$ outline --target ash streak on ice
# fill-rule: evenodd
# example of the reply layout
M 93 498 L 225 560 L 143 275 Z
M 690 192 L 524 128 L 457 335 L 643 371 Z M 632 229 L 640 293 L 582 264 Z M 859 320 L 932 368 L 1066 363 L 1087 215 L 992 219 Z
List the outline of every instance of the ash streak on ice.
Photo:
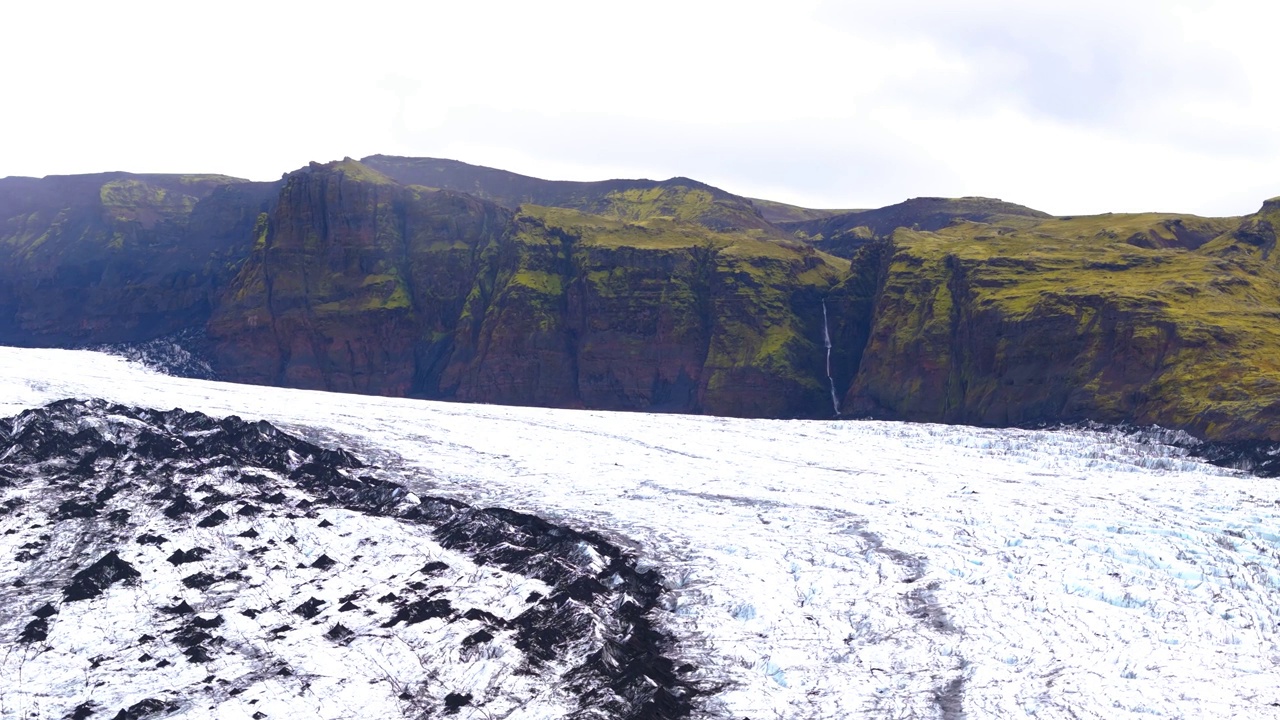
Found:
M 665 625 L 678 636 L 708 683 L 723 688 L 706 707 L 710 716 L 730 718 L 935 717 L 1280 718 L 1280 491 L 1275 482 L 1208 467 L 1167 448 L 1104 433 L 999 430 L 872 422 L 761 421 L 446 404 L 229 385 L 164 377 L 112 357 L 65 351 L 0 349 L 0 409 L 4 414 L 66 396 L 103 396 L 114 401 L 262 418 L 315 439 L 328 439 L 419 478 L 422 492 L 540 514 L 561 523 L 601 531 L 661 568 L 670 583 Z

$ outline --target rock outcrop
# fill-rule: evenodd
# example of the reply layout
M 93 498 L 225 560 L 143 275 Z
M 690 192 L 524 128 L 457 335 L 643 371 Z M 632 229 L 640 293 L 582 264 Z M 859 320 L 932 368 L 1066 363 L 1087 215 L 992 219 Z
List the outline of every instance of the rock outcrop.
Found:
M 168 334 L 203 323 L 246 252 L 255 218 L 275 193 L 272 184 L 250 183 L 221 176 L 109 174 L 105 175 L 0 179 L 0 342 L 22 345 L 68 345 L 126 342 Z
M 272 184 L 214 176 L 103 175 L 0 180 L 0 343 L 27 345 L 135 347 L 160 339 L 182 363 L 226 380 L 328 390 L 475 402 L 764 417 L 830 417 L 833 385 L 845 416 L 1007 425 L 1084 421 L 1156 423 L 1223 440 L 1280 439 L 1280 271 L 1275 253 L 1280 199 L 1245 218 L 1213 218 L 1157 213 L 1062 218 L 997 200 L 920 198 L 882 209 L 836 213 L 755 202 L 689 179 L 555 182 L 444 160 L 378 156 L 305 167 Z M 799 223 L 769 223 L 770 216 L 808 218 Z M 823 335 L 832 339 L 829 367 Z
M 1244 220 L 1237 230 L 1205 246 L 1207 252 L 1137 247 L 1123 240 L 1084 242 L 1025 231 L 995 232 L 987 225 L 961 225 L 936 234 L 899 230 L 875 252 L 864 255 L 862 273 L 877 277 L 867 341 L 845 404 L 851 413 L 892 418 L 1002 426 L 1087 420 L 1173 426 L 1208 438 L 1280 438 L 1280 364 L 1273 349 L 1280 347 L 1280 271 L 1267 259 L 1266 214 Z
M 357 162 L 313 166 L 287 176 L 273 209 L 259 219 L 252 251 L 209 321 L 216 370 L 250 382 L 343 391 L 514 404 L 774 416 L 810 415 L 819 401 L 815 367 L 821 292 L 839 278 L 836 263 L 807 247 L 739 233 L 709 231 L 699 225 L 657 216 L 627 221 L 566 210 L 529 206 L 517 213 L 461 193 L 403 186 Z

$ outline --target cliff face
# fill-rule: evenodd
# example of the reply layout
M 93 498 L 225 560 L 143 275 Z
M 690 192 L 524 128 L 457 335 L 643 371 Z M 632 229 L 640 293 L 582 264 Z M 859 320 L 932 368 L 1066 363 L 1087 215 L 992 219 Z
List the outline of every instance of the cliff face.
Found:
M 1236 257 L 1228 261 L 1209 252 L 1137 247 L 1123 240 L 1085 242 L 1017 231 L 1000 234 L 983 225 L 962 225 L 940 233 L 897 231 L 876 259 L 878 285 L 867 344 L 846 401 L 850 412 L 905 419 L 997 425 L 1088 420 L 1176 426 L 1212 438 L 1280 437 L 1280 361 L 1274 351 L 1280 341 L 1280 272 L 1265 258 L 1268 241 L 1252 231 L 1267 221 L 1250 217 L 1241 226 L 1247 252 L 1218 239 L 1204 248 Z
M 561 209 L 529 207 L 517 213 L 465 195 L 402 186 L 356 162 L 311 167 L 288 176 L 272 211 L 259 216 L 252 252 L 209 322 L 215 369 L 249 382 L 335 390 L 513 404 L 778 416 L 813 414 L 824 401 L 817 369 L 821 292 L 840 275 L 832 260 L 802 246 L 788 246 L 742 233 L 716 233 L 680 220 L 652 217 L 630 222 Z
M 408 294 L 403 208 L 406 192 L 397 185 L 371 174 L 365 179 L 356 172 L 305 170 L 288 175 L 272 210 L 256 219 L 253 250 L 208 324 L 217 368 L 249 382 L 344 391 L 403 395 L 410 389 L 414 339 L 412 309 Z
M 125 341 L 168 333 L 202 323 L 242 255 L 258 207 L 264 207 L 275 190 L 268 184 L 249 183 L 221 176 L 109 175 L 0 179 L 0 337 L 10 344 L 59 345 Z
M 804 247 L 789 248 L 743 235 L 708 233 L 673 221 L 636 225 L 558 209 L 528 207 L 516 219 L 514 232 L 494 255 L 494 293 L 474 292 L 458 335 L 459 349 L 448 376 L 461 400 L 763 416 L 815 415 L 825 403 L 819 379 L 821 294 L 840 275 L 835 263 Z
M 886 208 L 833 215 L 786 206 L 771 213 L 811 218 L 786 230 L 767 222 L 752 202 L 691 180 L 558 183 L 445 161 L 380 157 L 304 167 L 276 183 L 250 183 L 220 176 L 103 175 L 0 180 L 0 344 L 67 346 L 143 342 L 181 330 L 207 338 L 206 361 L 227 380 L 329 390 L 477 402 L 766 417 L 831 417 L 839 403 L 844 416 L 1005 425 L 1085 420 L 1164 424 L 1214 439 L 1280 438 L 1280 258 L 1275 254 L 1280 198 L 1242 219 L 1153 214 L 1055 218 L 1020 206 L 979 198 L 919 199 Z

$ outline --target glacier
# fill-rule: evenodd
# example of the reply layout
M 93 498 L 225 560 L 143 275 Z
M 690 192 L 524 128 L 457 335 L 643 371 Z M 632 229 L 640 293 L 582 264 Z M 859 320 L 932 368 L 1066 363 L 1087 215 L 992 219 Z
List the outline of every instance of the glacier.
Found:
M 705 690 L 694 715 L 718 718 L 986 718 L 1280 717 L 1280 488 L 1272 481 L 1200 462 L 1178 448 L 1113 432 L 1089 430 L 1005 430 L 869 421 L 776 421 L 452 404 L 237 385 L 167 376 L 120 358 L 91 352 L 0 348 L 0 415 L 8 416 L 64 398 L 95 398 L 124 405 L 263 420 L 318 445 L 348 450 L 417 494 L 521 512 L 606 538 L 661 575 L 664 591 L 654 619 L 674 640 L 673 660 L 696 668 L 693 680 Z M 29 647 L 4 637 L 0 716 L 43 717 L 33 703 L 76 681 L 56 672 L 23 672 L 42 662 Z M 501 610 L 505 587 L 525 593 L 539 581 L 482 573 L 452 555 L 447 562 L 477 582 L 467 592 Z M 362 694 L 324 706 L 324 717 L 399 717 Z M 459 718 L 521 717 L 518 711 L 455 707 Z M 444 672 L 473 677 L 482 658 L 456 657 Z M 86 662 L 100 652 L 88 638 L 73 655 Z M 319 714 L 315 703 L 292 706 L 296 717 Z M 557 717 L 553 704 L 526 716 Z M 138 688 L 141 698 L 170 690 Z M 287 701 L 271 717 L 288 717 Z

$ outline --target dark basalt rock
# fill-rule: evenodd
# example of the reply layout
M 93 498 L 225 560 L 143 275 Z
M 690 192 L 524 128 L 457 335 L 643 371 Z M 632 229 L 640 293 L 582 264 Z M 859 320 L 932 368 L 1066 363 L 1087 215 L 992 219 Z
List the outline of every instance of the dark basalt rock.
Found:
M 19 642 L 26 644 L 43 641 L 47 639 L 48 633 L 48 621 L 44 618 L 38 618 L 29 622 L 24 628 L 19 638 Z
M 200 561 L 210 553 L 209 549 L 196 547 L 189 551 L 178 550 L 168 557 L 167 561 L 175 566 Z
M 55 518 L 60 520 L 64 519 L 79 518 L 90 518 L 95 517 L 100 509 L 100 505 L 95 502 L 76 499 L 63 501 L 59 506 Z
M 214 639 L 212 635 L 199 627 L 192 623 L 192 625 L 187 626 L 176 632 L 173 636 L 173 641 L 177 644 L 185 648 L 190 648 L 201 644 L 210 642 Z
M 206 528 L 215 527 L 222 524 L 228 520 L 229 516 L 221 510 L 217 510 L 198 522 L 198 527 Z
M 68 602 L 93 598 L 101 595 L 104 590 L 116 582 L 125 582 L 139 578 L 140 574 L 132 565 L 121 559 L 115 551 L 111 551 L 87 568 L 75 574 L 70 585 L 64 591 L 64 600 Z
M 345 627 L 341 623 L 337 623 L 326 633 L 326 637 L 335 641 L 341 641 L 353 636 L 355 634 L 350 629 Z
M 139 720 L 162 713 L 176 711 L 178 707 L 177 703 L 163 701 L 158 699 L 148 698 L 132 705 L 126 709 L 122 709 L 114 716 L 114 720 Z
M 323 554 L 312 563 L 309 567 L 321 570 L 327 570 L 337 565 L 337 562 L 328 556 Z
M 494 639 L 494 635 L 486 630 L 479 630 L 463 639 L 461 643 L 462 647 L 471 647 L 478 644 L 486 643 Z
M 368 158 L 392 178 L 352 160 L 298 169 L 275 183 L 249 183 L 228 178 L 108 174 L 39 179 L 0 178 L 0 344 L 96 347 L 184 376 L 373 394 L 624 409 L 695 412 L 720 409 L 746 414 L 807 412 L 825 397 L 794 376 L 790 349 L 757 364 L 747 353 L 728 369 L 708 360 L 710 344 L 741 348 L 759 338 L 723 330 L 746 327 L 765 308 L 778 314 L 766 324 L 781 328 L 813 324 L 800 296 L 835 281 L 843 268 L 793 241 L 763 218 L 751 201 L 690 179 L 551 183 L 480 168 L 485 184 L 504 176 L 497 189 L 466 181 L 438 193 L 407 187 L 423 174 L 423 160 Z M 515 210 L 531 198 L 610 217 L 674 216 L 695 196 L 684 232 L 703 236 L 695 248 L 614 248 L 587 242 L 572 232 Z M 493 286 L 523 268 L 548 268 L 565 292 L 548 298 L 546 331 L 524 342 L 545 301 Z M 777 239 L 746 261 L 700 246 L 738 240 L 731 230 Z M 627 268 L 620 284 L 601 288 L 588 280 L 596 269 Z M 637 208 L 616 193 L 638 189 L 662 198 Z M 769 264 L 769 282 L 741 282 Z M 517 238 L 532 231 L 548 242 L 523 244 Z M 327 277 L 324 301 L 309 278 Z M 795 332 L 792 343 L 813 345 L 808 333 Z M 516 383 L 493 381 L 504 374 L 520 378 Z M 539 191 L 514 192 L 532 182 Z
M 429 576 L 438 574 L 449 569 L 449 566 L 445 563 L 438 561 L 433 561 L 427 563 L 419 572 Z
M 453 609 L 448 599 L 433 599 L 423 598 L 409 602 L 400 603 L 397 611 L 390 620 L 383 624 L 383 627 L 392 627 L 401 622 L 412 625 L 437 617 L 450 617 L 453 613 Z
M 1261 441 L 1236 441 L 1238 442 L 1198 443 L 1187 443 L 1186 447 L 1190 453 L 1216 465 L 1245 471 L 1260 477 L 1280 477 L 1280 443 Z
M 160 611 L 168 614 L 179 615 L 186 615 L 194 613 L 194 609 L 184 600 L 170 607 L 164 607 L 160 608 Z
M 450 693 L 445 696 L 445 714 L 457 714 L 461 708 L 470 705 L 472 700 L 472 695 L 468 693 Z
M 181 582 L 185 586 L 192 589 L 206 589 L 218 581 L 218 578 L 209 573 L 202 571 L 183 578 Z
M 195 503 L 184 493 L 175 499 L 164 511 L 165 516 L 174 519 L 189 515 L 199 511 L 200 505 Z
M 314 618 L 322 612 L 322 608 L 325 604 L 325 601 L 312 597 L 295 608 L 292 612 L 308 620 Z

